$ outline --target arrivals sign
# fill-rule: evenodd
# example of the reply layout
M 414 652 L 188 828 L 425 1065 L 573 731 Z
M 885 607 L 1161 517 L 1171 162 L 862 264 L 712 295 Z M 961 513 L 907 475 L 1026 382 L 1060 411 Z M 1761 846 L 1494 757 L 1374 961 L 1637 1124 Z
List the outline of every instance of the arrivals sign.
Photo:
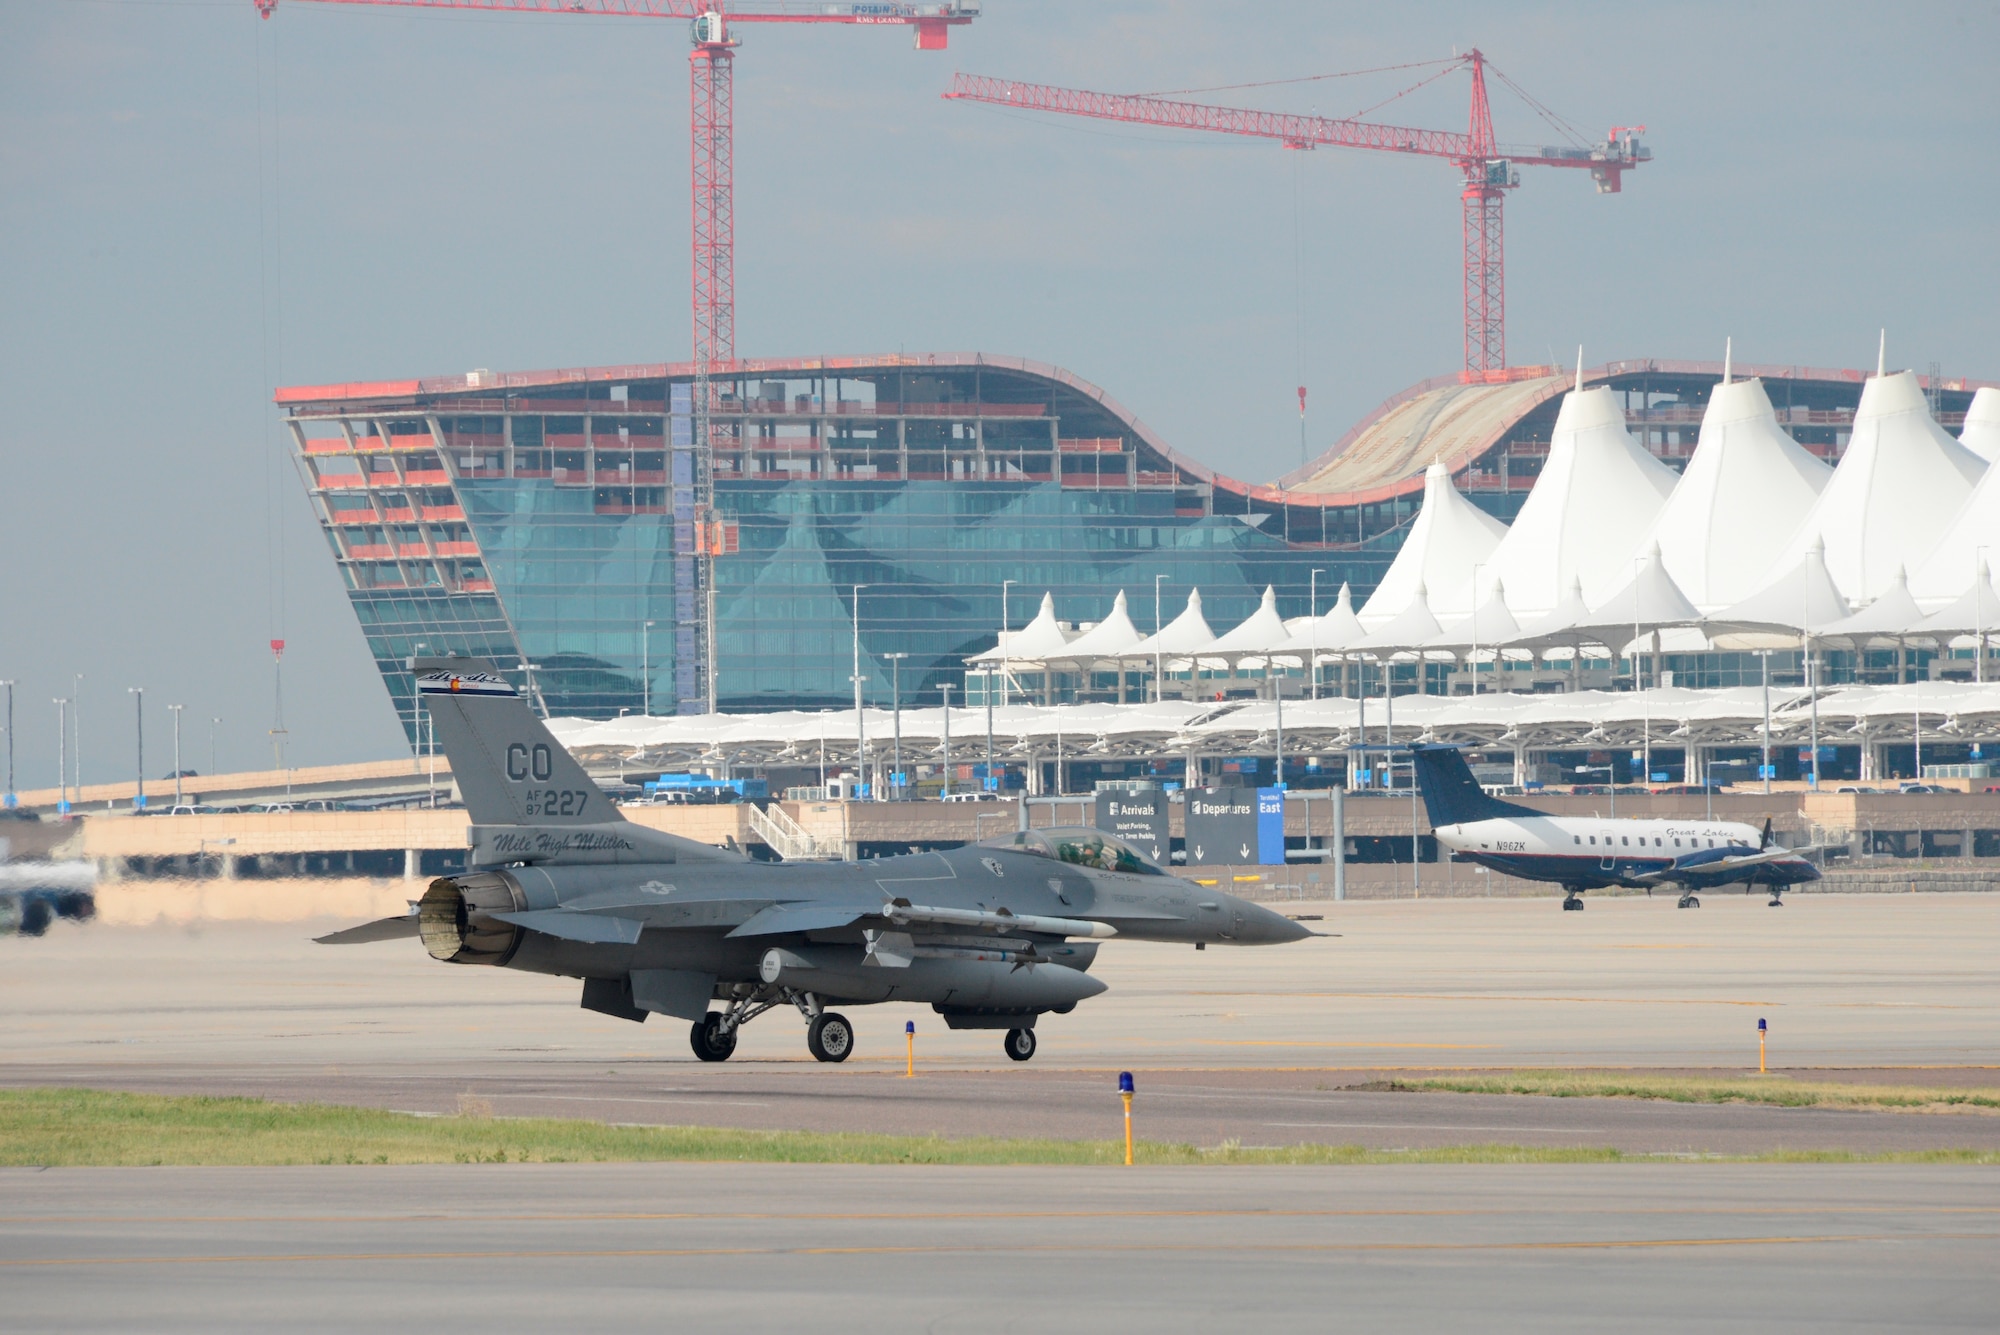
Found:
M 1167 793 L 1161 789 L 1135 792 L 1113 791 L 1099 792 L 1096 796 L 1095 826 L 1100 830 L 1116 835 L 1136 848 L 1163 868 L 1168 867 L 1170 841 Z

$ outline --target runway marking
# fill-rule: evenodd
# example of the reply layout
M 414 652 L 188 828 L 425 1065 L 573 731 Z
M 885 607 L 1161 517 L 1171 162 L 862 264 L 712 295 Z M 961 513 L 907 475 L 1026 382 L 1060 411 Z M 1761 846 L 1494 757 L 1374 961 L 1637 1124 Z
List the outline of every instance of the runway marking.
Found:
M 1492 1126 L 1455 1124 L 1431 1125 L 1408 1123 L 1314 1122 L 1263 1122 L 1268 1127 L 1303 1129 L 1384 1129 L 1417 1132 L 1517 1132 L 1559 1134 L 1611 1134 L 1610 1129 L 1583 1127 Z
M 1329 1219 L 1513 1217 L 1538 1213 L 1533 1208 L 1509 1205 L 1488 1208 L 1384 1209 L 1113 1209 L 859 1212 L 855 1211 L 765 1212 L 733 1211 L 469 1213 L 425 1210 L 400 1214 L 282 1215 L 96 1215 L 0 1216 L 0 1225 L 352 1224 L 674 1222 L 913 1222 L 1137 1219 Z M 1562 1206 L 1561 1213 L 1645 1217 L 1762 1217 L 1838 1213 L 1869 1216 L 2000 1216 L 2000 1206 L 1813 1204 L 1776 1206 Z
M 1257 997 L 1275 1001 L 1302 999 L 1380 1000 L 1422 1000 L 1455 1002 L 1544 1002 L 1642 1006 L 1723 1006 L 1780 1008 L 1786 1003 L 1774 1001 L 1669 998 L 1651 999 L 1584 996 L 1533 996 L 1510 994 L 1461 993 L 1447 994 L 1402 994 L 1386 992 L 1272 992 L 1175 990 L 1176 996 Z
M 1237 1244 L 1226 1243 L 1036 1244 L 979 1243 L 957 1244 L 596 1249 L 518 1249 L 478 1251 L 234 1254 L 180 1256 L 66 1257 L 0 1260 L 0 1269 L 63 1268 L 163 1265 L 249 1265 L 341 1262 L 674 1259 L 729 1257 L 1044 1254 L 1181 1254 L 1254 1253 L 1331 1254 L 1628 1250 L 1935 1241 L 2000 1241 L 2000 1232 L 1981 1233 L 1761 1235 L 1706 1238 L 1600 1239 L 1498 1242 L 1354 1242 Z
M 1310 1047 L 1376 1049 L 1463 1050 L 1485 1050 L 1500 1047 L 1496 1044 L 1349 1042 L 1310 1040 L 1239 1040 L 1206 1039 L 1198 1041 L 1203 1045 Z
M 726 1106 L 767 1107 L 772 1105 L 767 1101 L 754 1101 L 713 1098 L 680 1098 L 670 1097 L 648 1098 L 629 1096 L 546 1094 L 497 1090 L 485 1092 L 484 1096 L 499 1099 L 535 1099 L 571 1102 L 599 1102 L 651 1104 L 694 1104 L 704 1106 Z

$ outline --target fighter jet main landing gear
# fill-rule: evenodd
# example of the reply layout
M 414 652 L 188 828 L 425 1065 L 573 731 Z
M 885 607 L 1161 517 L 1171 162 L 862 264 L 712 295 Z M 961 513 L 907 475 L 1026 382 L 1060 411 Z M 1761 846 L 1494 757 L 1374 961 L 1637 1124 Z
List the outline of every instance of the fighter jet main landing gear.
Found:
M 1004 1051 L 1009 1058 L 1017 1062 L 1026 1062 L 1034 1056 L 1037 1049 L 1037 1040 L 1034 1030 L 1030 1028 L 1015 1028 L 1007 1031 L 1004 1042 Z
M 854 1037 L 851 1025 L 844 1016 L 833 1012 L 822 1012 L 810 1022 L 807 1035 L 807 1045 L 813 1056 L 821 1062 L 837 1063 L 845 1060 L 853 1051 Z
M 712 1013 L 693 1023 L 691 1034 L 691 1045 L 696 1056 L 704 1062 L 718 1062 L 727 1060 L 734 1052 L 737 1040 L 737 1026 L 726 1022 L 729 1013 Z

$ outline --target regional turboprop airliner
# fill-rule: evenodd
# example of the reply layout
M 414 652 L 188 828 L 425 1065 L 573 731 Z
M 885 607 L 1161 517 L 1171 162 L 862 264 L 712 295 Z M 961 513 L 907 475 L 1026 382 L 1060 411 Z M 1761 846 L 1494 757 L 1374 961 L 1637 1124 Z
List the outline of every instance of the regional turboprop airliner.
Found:
M 1741 823 L 1703 819 L 1652 820 L 1554 816 L 1489 796 L 1478 783 L 1456 746 L 1420 744 L 1412 747 L 1414 767 L 1437 842 L 1468 860 L 1512 876 L 1563 885 L 1565 911 L 1583 908 L 1582 892 L 1591 888 L 1680 886 L 1680 908 L 1700 907 L 1695 891 L 1740 883 L 1769 886 L 1772 906 L 1781 906 L 1780 893 L 1790 885 L 1820 880 L 1820 870 L 1800 853 L 1774 844 L 1768 817 L 1762 830 Z

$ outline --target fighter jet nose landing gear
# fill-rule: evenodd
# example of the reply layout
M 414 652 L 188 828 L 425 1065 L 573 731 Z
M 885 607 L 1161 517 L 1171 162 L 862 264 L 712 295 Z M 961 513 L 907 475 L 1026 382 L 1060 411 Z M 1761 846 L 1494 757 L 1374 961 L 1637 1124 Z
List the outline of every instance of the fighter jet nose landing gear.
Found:
M 833 1012 L 822 1012 L 810 1022 L 807 1038 L 809 1050 L 818 1061 L 833 1063 L 844 1061 L 852 1052 L 854 1040 L 850 1023 L 844 1016 Z
M 727 1060 L 734 1052 L 737 1040 L 736 1027 L 725 1025 L 725 1015 L 721 1013 L 710 1013 L 694 1023 L 691 1032 L 691 1045 L 696 1056 L 704 1062 L 718 1062 Z
M 1004 1051 L 1009 1058 L 1017 1062 L 1026 1062 L 1034 1056 L 1037 1049 L 1037 1039 L 1033 1029 L 1017 1028 L 1007 1031 L 1004 1042 Z

